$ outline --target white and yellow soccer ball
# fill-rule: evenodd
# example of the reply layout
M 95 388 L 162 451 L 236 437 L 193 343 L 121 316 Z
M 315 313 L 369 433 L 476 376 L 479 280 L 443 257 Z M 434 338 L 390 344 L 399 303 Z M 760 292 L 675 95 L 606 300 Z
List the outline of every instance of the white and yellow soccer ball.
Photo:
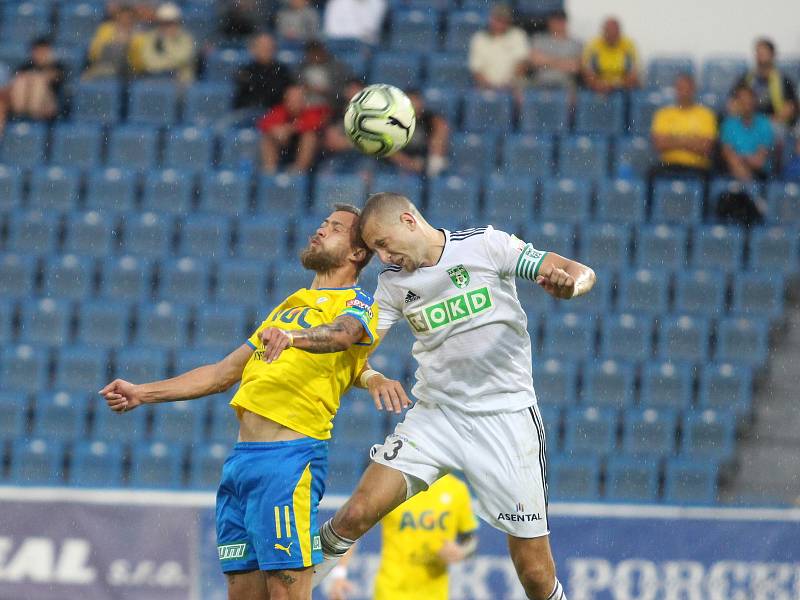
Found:
M 415 128 L 415 112 L 411 101 L 405 93 L 396 87 L 384 84 L 376 84 L 365 87 L 351 99 L 344 115 L 344 130 L 354 146 L 366 154 L 378 157 L 387 157 L 401 150 L 412 138 Z

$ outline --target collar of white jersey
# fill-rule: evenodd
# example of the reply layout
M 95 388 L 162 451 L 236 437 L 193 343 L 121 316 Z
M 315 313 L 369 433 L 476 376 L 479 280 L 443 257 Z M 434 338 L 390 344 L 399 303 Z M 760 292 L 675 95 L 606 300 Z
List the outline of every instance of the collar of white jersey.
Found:
M 434 268 L 440 265 L 442 261 L 447 250 L 450 239 L 451 232 L 447 229 L 443 228 L 438 228 L 436 229 L 444 234 L 444 244 L 439 258 L 436 263 L 428 266 L 424 266 L 418 267 L 421 269 Z

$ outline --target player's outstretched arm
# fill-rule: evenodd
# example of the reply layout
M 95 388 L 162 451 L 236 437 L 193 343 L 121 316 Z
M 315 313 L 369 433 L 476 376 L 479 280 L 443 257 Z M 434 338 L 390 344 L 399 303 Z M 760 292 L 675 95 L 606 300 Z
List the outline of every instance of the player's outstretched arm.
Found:
M 144 384 L 134 384 L 125 380 L 117 379 L 108 384 L 99 392 L 105 399 L 110 409 L 116 412 L 125 412 L 143 404 L 192 399 L 225 391 L 241 379 L 245 365 L 253 353 L 253 349 L 247 345 L 242 345 L 219 362 L 200 367 L 173 378 Z
M 556 299 L 570 299 L 588 293 L 594 285 L 596 278 L 594 271 L 587 266 L 554 253 L 548 253 L 539 267 L 535 282 Z
M 412 404 L 402 385 L 399 381 L 388 378 L 380 372 L 375 370 L 367 363 L 356 381 L 356 386 L 368 390 L 377 409 L 382 411 L 385 406 L 387 411 L 392 411 L 398 414 Z M 386 331 L 381 331 L 379 334 L 382 341 L 384 338 Z
M 264 347 L 263 360 L 268 363 L 275 361 L 285 349 L 292 347 L 312 353 L 332 353 L 344 351 L 363 339 L 366 333 L 364 326 L 359 320 L 351 316 L 343 315 L 336 318 L 333 322 L 306 329 L 289 331 L 276 328 L 266 328 L 259 334 Z

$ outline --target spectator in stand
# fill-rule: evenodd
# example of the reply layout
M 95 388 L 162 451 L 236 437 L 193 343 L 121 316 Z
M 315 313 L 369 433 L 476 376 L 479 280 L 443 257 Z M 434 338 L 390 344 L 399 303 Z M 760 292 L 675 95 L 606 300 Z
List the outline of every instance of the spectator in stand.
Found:
M 279 38 L 295 42 L 307 42 L 318 38 L 320 34 L 320 19 L 319 14 L 315 8 L 309 5 L 308 0 L 288 0 L 287 5 L 278 12 L 276 19 L 276 28 Z
M 569 36 L 567 14 L 562 10 L 556 10 L 547 16 L 547 32 L 534 36 L 531 44 L 530 63 L 535 70 L 531 82 L 534 87 L 565 89 L 572 91 L 576 89 L 581 69 L 582 46 L 579 41 Z
M 352 78 L 344 84 L 343 93 L 336 104 L 323 134 L 322 145 L 323 158 L 320 162 L 319 170 L 330 173 L 358 173 L 365 179 L 375 164 L 375 160 L 359 151 L 352 144 L 344 131 L 343 122 L 344 115 L 350 100 L 354 96 L 364 88 L 364 84 L 360 79 Z
M 425 173 L 433 178 L 447 168 L 447 157 L 450 132 L 448 124 L 444 117 L 427 109 L 424 98 L 418 90 L 409 90 L 408 95 L 414 107 L 416 118 L 415 132 L 406 147 L 401 151 L 391 156 L 388 160 L 401 169 L 408 172 L 420 174 Z
M 135 47 L 135 56 L 134 65 L 138 74 L 155 77 L 171 77 L 182 83 L 189 83 L 194 80 L 196 67 L 195 42 L 192 36 L 181 24 L 182 13 L 179 7 L 172 3 L 166 3 L 159 6 L 156 12 L 156 25 L 154 29 L 138 36 L 134 43 Z
M 248 46 L 250 61 L 239 69 L 235 75 L 236 91 L 234 105 L 235 109 L 253 109 L 260 110 L 261 114 L 281 102 L 286 89 L 292 82 L 292 76 L 288 67 L 276 59 L 276 44 L 274 38 L 266 33 L 259 33 L 252 38 Z
M 325 37 L 332 39 L 357 39 L 365 43 L 374 45 L 379 42 L 381 29 L 387 8 L 387 0 L 328 0 L 325 8 L 323 25 Z
M 715 142 L 718 136 L 717 121 L 714 112 L 696 101 L 696 84 L 691 74 L 682 74 L 677 77 L 674 85 L 676 100 L 675 105 L 660 108 L 654 115 L 651 130 L 652 143 L 660 156 L 660 163 L 654 170 L 653 174 L 670 176 L 691 175 L 707 176 L 711 167 Z
M 635 45 L 630 38 L 623 37 L 619 21 L 614 18 L 607 18 L 603 25 L 601 35 L 590 42 L 584 49 L 583 62 L 583 72 L 585 83 L 591 90 L 601 93 L 607 93 L 622 89 L 632 89 L 639 86 L 638 61 Z
M 309 105 L 306 101 L 306 92 L 301 85 L 291 85 L 285 90 L 283 102 L 270 110 L 259 122 L 259 128 L 262 133 L 262 162 L 264 171 L 271 174 L 276 172 L 282 167 L 286 167 L 288 171 L 298 173 L 307 172 L 313 164 L 316 157 L 319 144 L 319 133 L 324 127 L 330 115 L 330 109 L 323 105 Z
M 218 2 L 218 5 L 225 5 L 220 14 L 220 30 L 223 36 L 230 40 L 237 40 L 254 35 L 259 30 L 259 23 L 265 23 L 268 17 L 266 10 L 270 3 L 259 0 L 233 0 L 226 2 Z
M 757 110 L 769 116 L 774 126 L 777 137 L 783 137 L 787 130 L 797 121 L 798 111 L 798 101 L 795 87 L 790 79 L 785 76 L 776 66 L 776 49 L 774 44 L 770 39 L 762 38 L 757 41 L 755 47 L 755 69 L 745 75 L 739 83 L 749 86 L 757 96 Z
M 773 129 L 768 117 L 756 111 L 757 105 L 757 95 L 748 85 L 740 85 L 734 90 L 733 103 L 736 112 L 726 117 L 722 124 L 721 131 L 722 158 L 728 171 L 733 177 L 742 182 L 749 182 L 755 179 L 766 179 L 770 171 L 770 155 L 775 141 Z
M 126 78 L 130 72 L 132 45 L 138 24 L 138 19 L 136 11 L 132 5 L 121 5 L 113 13 L 111 19 L 99 26 L 90 44 L 88 54 L 88 66 L 83 75 L 84 80 L 103 78 Z
M 470 42 L 469 53 L 469 67 L 477 86 L 486 89 L 507 89 L 512 87 L 517 80 L 523 76 L 526 68 L 525 62 L 529 52 L 527 38 L 523 30 L 512 25 L 512 11 L 506 4 L 495 4 L 491 10 L 487 29 L 475 33 Z
M 318 41 L 311 41 L 306 44 L 304 61 L 299 70 L 299 81 L 305 88 L 310 96 L 307 100 L 309 104 L 324 104 L 330 106 L 335 106 L 346 81 L 350 78 L 349 69 L 329 53 L 324 45 Z

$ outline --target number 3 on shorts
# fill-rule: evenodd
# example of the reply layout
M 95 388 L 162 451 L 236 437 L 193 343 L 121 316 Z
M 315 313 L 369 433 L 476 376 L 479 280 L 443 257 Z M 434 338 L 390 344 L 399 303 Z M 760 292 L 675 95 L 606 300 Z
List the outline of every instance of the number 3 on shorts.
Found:
M 384 460 L 390 461 L 397 458 L 399 450 L 403 447 L 403 440 L 395 440 L 391 453 L 385 451 L 383 455 Z

